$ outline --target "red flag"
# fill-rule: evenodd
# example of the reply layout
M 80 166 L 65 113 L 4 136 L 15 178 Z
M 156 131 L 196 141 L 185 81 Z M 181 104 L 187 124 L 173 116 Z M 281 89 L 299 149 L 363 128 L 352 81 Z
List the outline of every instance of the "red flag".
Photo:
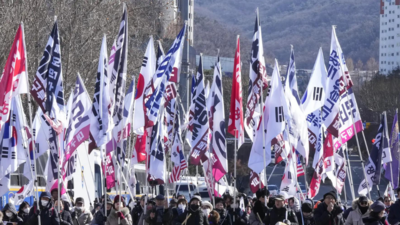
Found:
M 256 193 L 260 186 L 260 181 L 261 183 L 261 188 L 264 188 L 264 185 L 258 174 L 251 170 L 250 173 L 250 188 L 253 193 Z
M 237 46 L 235 54 L 234 63 L 234 70 L 232 82 L 231 100 L 230 109 L 229 119 L 228 132 L 235 136 L 238 140 L 238 149 L 244 142 L 244 128 L 243 117 L 242 96 L 241 73 L 240 45 L 240 40 L 238 35 L 237 42 Z
M 10 106 L 12 97 L 18 94 L 27 93 L 27 82 L 25 50 L 24 38 L 22 25 L 20 25 L 18 29 L 8 57 L 5 65 L 3 73 L 0 79 L 0 129 L 2 128 L 5 122 L 9 119 L 10 111 Z

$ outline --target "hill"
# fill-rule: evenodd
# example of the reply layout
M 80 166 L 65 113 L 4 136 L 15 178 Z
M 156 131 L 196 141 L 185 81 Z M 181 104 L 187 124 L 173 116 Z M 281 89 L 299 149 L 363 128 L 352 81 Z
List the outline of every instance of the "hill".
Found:
M 290 49 L 290 44 L 294 45 L 296 57 L 297 68 L 312 68 L 317 54 L 318 48 L 322 45 L 327 60 L 330 44 L 332 25 L 337 25 L 337 35 L 344 51 L 346 58 L 352 58 L 354 62 L 361 60 L 365 65 L 368 59 L 372 57 L 378 61 L 379 47 L 379 1 L 375 0 L 334 0 L 330 1 L 312 0 L 254 0 L 250 1 L 236 0 L 200 0 L 195 2 L 195 47 L 200 51 L 207 53 L 219 43 L 230 46 L 232 50 L 225 52 L 226 46 L 221 48 L 221 54 L 233 58 L 236 34 L 240 34 L 242 40 L 247 39 L 246 43 L 251 41 L 255 18 L 255 9 L 259 6 L 260 18 L 262 28 L 265 54 L 268 61 L 276 57 L 281 64 L 288 62 Z M 250 53 L 243 50 L 242 55 Z M 248 50 L 250 46 L 242 46 Z

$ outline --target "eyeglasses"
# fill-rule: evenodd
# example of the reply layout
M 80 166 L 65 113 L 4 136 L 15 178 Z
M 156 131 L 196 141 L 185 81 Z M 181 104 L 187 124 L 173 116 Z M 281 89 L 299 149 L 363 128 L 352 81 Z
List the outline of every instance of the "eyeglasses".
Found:
M 390 200 L 386 200 L 383 202 L 390 202 Z

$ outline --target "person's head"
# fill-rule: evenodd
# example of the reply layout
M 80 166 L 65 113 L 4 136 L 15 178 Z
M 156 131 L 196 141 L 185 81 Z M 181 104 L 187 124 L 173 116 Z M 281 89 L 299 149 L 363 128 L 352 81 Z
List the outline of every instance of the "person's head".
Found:
M 24 202 L 20 204 L 19 211 L 22 212 L 27 213 L 25 214 L 29 213 L 30 207 L 29 203 L 25 201 Z
M 113 206 L 116 211 L 120 211 L 123 207 L 126 207 L 125 202 L 125 198 L 122 196 L 117 195 L 114 199 L 114 203 Z
M 77 199 L 76 197 L 75 204 L 75 208 L 78 210 L 83 210 L 85 205 L 84 200 L 82 197 L 78 197 Z
M 220 216 L 218 212 L 214 210 L 212 210 L 209 214 L 209 218 L 208 218 L 211 223 L 212 221 L 212 224 L 218 224 L 220 220 Z
M 229 205 L 233 204 L 233 197 L 230 195 L 228 194 L 224 196 L 224 199 L 223 199 L 226 206 L 231 206 Z
M 147 206 L 147 210 L 153 210 L 151 209 L 155 208 L 156 205 L 155 200 L 154 202 L 151 198 L 149 201 L 148 199 Z
M 369 206 L 368 202 L 369 204 L 369 199 L 365 196 L 360 196 L 358 200 L 358 207 L 359 205 L 360 209 L 364 209 L 367 208 L 367 210 Z
M 330 203 L 335 204 L 336 202 L 336 193 L 333 191 L 327 193 L 323 196 L 324 198 L 324 203 L 327 205 L 332 204 Z
M 58 189 L 56 188 L 57 189 L 53 189 L 51 192 L 51 196 L 53 200 L 58 200 Z
M 303 203 L 301 207 L 302 212 L 304 217 L 308 218 L 312 217 L 313 211 L 313 201 L 310 199 L 306 199 Z
M 173 198 L 173 199 L 170 200 L 169 205 L 171 207 L 177 207 L 177 200 Z
M 54 203 L 54 208 L 58 210 L 58 206 L 60 206 L 60 210 L 63 211 L 64 207 L 63 201 L 59 200 L 56 200 Z
M 380 218 L 378 219 L 383 218 L 384 214 L 385 206 L 381 201 L 375 201 L 370 207 L 371 210 L 370 215 L 371 217 Z
M 13 218 L 14 217 L 14 213 L 11 211 L 7 209 L 6 211 L 5 209 L 5 214 L 8 218 L 9 219 Z
M 225 207 L 224 200 L 220 198 L 216 198 L 215 201 L 215 207 L 217 211 L 222 210 L 224 210 Z
M 194 195 L 191 199 L 189 203 L 189 209 L 193 211 L 198 211 L 200 207 L 201 203 L 201 197 L 198 195 Z
M 185 209 L 187 205 L 187 203 L 186 199 L 178 199 L 177 203 L 177 207 L 182 210 L 186 210 Z
M 256 195 L 257 199 L 263 203 L 265 203 L 265 200 L 267 200 L 268 203 L 268 201 L 269 191 L 265 188 L 257 190 Z M 266 197 L 267 199 L 265 199 Z
M 156 198 L 156 205 L 157 207 L 161 207 L 164 206 L 164 200 L 165 200 L 164 196 L 160 194 L 161 195 L 157 195 Z
M 185 199 L 185 196 L 183 195 L 178 195 L 177 199 L 180 200 L 181 199 Z
M 49 192 L 42 192 L 40 196 L 40 205 L 44 207 L 48 206 L 50 203 L 51 196 Z
M 289 197 L 288 202 L 289 207 L 293 207 L 295 203 L 295 202 L 294 198 L 290 198 Z
M 279 195 L 275 196 L 275 207 L 278 209 L 283 208 L 281 207 L 285 207 L 284 206 L 285 199 L 283 195 Z
M 389 207 L 391 204 L 390 198 L 387 196 L 385 196 L 384 199 L 384 203 L 386 207 Z
M 212 204 L 208 201 L 203 201 L 201 205 L 202 210 L 205 215 L 208 216 L 210 215 L 210 213 L 213 209 L 213 208 Z

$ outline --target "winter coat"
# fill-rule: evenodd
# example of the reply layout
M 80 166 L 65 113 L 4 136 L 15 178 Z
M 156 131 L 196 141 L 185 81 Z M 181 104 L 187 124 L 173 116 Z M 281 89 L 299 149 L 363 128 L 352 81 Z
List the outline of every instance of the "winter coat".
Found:
M 400 223 L 400 199 L 398 199 L 395 203 L 390 206 L 389 214 L 388 216 L 388 220 L 389 224 L 394 225 L 399 225 Z
M 133 223 L 134 225 L 138 225 L 138 223 L 139 219 L 144 212 L 144 211 L 141 205 L 139 204 L 140 205 L 136 205 L 133 209 L 131 214 Z M 140 224 L 143 225 L 143 224 L 144 223 Z
M 385 217 L 381 218 L 372 217 L 368 217 L 363 219 L 363 223 L 366 225 L 383 225 L 387 224 L 385 222 Z
M 312 213 L 310 217 L 305 217 L 304 214 L 302 218 L 301 212 L 296 212 L 296 214 L 299 225 L 316 225 L 315 224 L 314 215 L 313 217 Z M 303 220 L 304 220 L 304 224 L 303 224 Z
M 194 211 L 190 208 L 190 204 L 187 208 L 187 210 L 178 217 L 177 222 L 182 223 L 184 222 L 186 218 L 190 215 L 186 222 L 186 225 L 209 225 L 209 222 L 207 216 L 203 214 L 203 212 L 199 206 L 199 209 L 195 211 Z
M 99 211 L 98 210 L 94 216 L 93 214 L 93 219 L 91 223 L 91 225 L 103 225 L 105 224 L 104 217 L 105 219 L 104 212 L 105 208 L 103 208 L 107 206 L 103 205 Z M 107 213 L 107 215 L 109 215 L 111 211 L 110 209 Z
M 74 225 L 71 214 L 70 212 L 64 210 L 59 214 L 60 216 L 60 225 Z
M 249 216 L 249 224 L 252 225 L 263 225 L 262 221 L 261 223 L 259 218 L 260 217 L 258 217 L 254 211 L 255 210 L 252 210 Z
M 332 211 L 330 213 L 327 209 L 328 205 L 324 202 L 321 202 L 318 206 L 314 211 L 314 217 L 316 224 L 317 225 L 344 225 L 342 215 L 343 210 L 340 206 L 336 205 L 334 205 L 334 207 Z
M 173 213 L 172 208 L 168 208 L 164 210 L 164 208 L 162 207 L 156 207 L 156 209 L 154 209 L 147 214 L 145 220 L 148 224 L 153 225 L 168 225 L 172 224 L 173 218 Z M 150 212 L 155 212 L 155 217 L 153 218 L 150 217 Z
M 369 209 L 363 214 L 362 213 L 359 207 L 359 200 L 357 197 L 352 203 L 352 209 L 353 209 L 349 214 L 346 220 L 345 225 L 363 225 L 365 224 L 361 221 L 365 218 L 369 217 L 370 211 L 370 209 Z M 368 202 L 368 208 L 369 208 L 372 202 Z
M 229 215 L 227 210 L 223 209 L 221 210 L 216 210 L 219 214 L 220 215 L 220 219 L 218 223 L 218 225 L 232 225 L 231 216 Z
M 350 213 L 353 209 L 354 208 L 350 207 L 348 208 L 343 212 L 343 216 L 344 220 L 346 220 Z
M 295 212 L 288 208 L 284 207 L 279 208 L 279 209 L 274 206 L 273 207 L 267 214 L 264 220 L 264 223 L 267 225 L 274 225 L 278 222 L 284 222 L 282 221 L 286 220 L 286 211 L 287 213 L 287 221 L 288 219 L 291 223 L 291 225 L 296 225 L 298 224 L 297 217 L 295 214 Z
M 233 225 L 247 225 L 249 220 L 249 215 L 245 212 L 243 211 L 239 208 L 235 208 L 227 207 L 228 215 L 232 216 L 231 217 L 231 220 Z
M 53 208 L 53 204 L 50 200 L 47 205 L 43 206 L 41 202 L 42 201 L 39 201 L 39 205 L 41 224 L 44 225 L 59 225 L 60 223 L 59 215 L 57 211 Z M 28 225 L 38 225 L 38 211 L 36 202 L 35 202 L 29 213 Z M 50 193 L 46 192 L 42 192 L 39 199 L 43 198 L 41 197 L 46 197 L 50 199 L 51 197 Z
M 112 207 L 110 214 L 107 218 L 105 225 L 118 225 L 118 211 L 117 211 L 113 208 Z M 124 225 L 132 225 L 132 220 L 130 212 L 129 214 L 129 209 L 126 207 L 125 207 L 120 210 L 125 218 L 123 219 L 121 219 L 121 224 Z
M 93 220 L 93 216 L 92 216 L 91 212 L 86 209 L 85 208 L 83 212 L 78 212 L 78 211 L 75 207 L 71 215 L 73 221 L 73 225 L 87 225 L 91 224 L 92 220 Z
M 2 211 L 3 213 L 3 221 L 11 222 L 16 223 L 19 225 L 23 225 L 24 223 L 23 219 L 20 217 L 19 217 L 15 207 L 13 203 L 7 203 L 3 209 Z M 10 218 L 6 215 L 6 211 L 8 211 L 12 212 L 13 215 L 12 218 Z

